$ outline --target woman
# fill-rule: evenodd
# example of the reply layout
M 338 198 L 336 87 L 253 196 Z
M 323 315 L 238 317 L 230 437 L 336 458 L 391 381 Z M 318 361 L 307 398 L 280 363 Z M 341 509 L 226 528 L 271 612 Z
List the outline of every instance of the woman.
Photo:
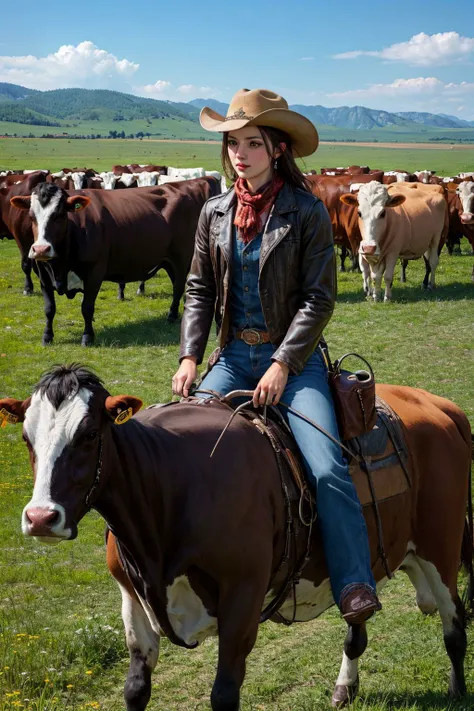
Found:
M 242 89 L 233 97 L 226 118 L 206 107 L 201 110 L 200 123 L 205 129 L 223 133 L 222 158 L 224 170 L 236 180 L 231 191 L 209 200 L 202 210 L 197 231 L 194 256 L 187 285 L 181 337 L 180 366 L 173 378 L 173 393 L 187 397 L 204 354 L 214 313 L 220 338 L 219 357 L 199 387 L 225 394 L 234 389 L 254 389 L 254 406 L 284 401 L 338 438 L 334 408 L 328 385 L 326 366 L 318 344 L 334 309 L 336 287 L 334 250 L 330 220 L 324 204 L 310 193 L 293 156 L 308 156 L 316 150 L 319 136 L 313 124 L 303 116 L 288 109 L 287 101 L 270 91 Z M 362 623 L 380 608 L 371 571 L 367 534 L 360 504 L 340 448 L 300 417 L 283 410 L 302 455 L 315 496 L 333 595 L 348 623 Z

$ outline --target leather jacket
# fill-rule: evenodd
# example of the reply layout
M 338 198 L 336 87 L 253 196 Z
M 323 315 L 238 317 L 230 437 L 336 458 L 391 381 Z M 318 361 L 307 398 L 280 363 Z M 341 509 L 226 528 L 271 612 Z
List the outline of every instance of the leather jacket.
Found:
M 263 313 L 272 344 L 277 348 L 271 359 L 285 363 L 293 373 L 299 374 L 320 340 L 324 329 L 333 313 L 336 295 L 336 266 L 331 222 L 324 204 L 310 193 L 285 183 L 275 199 L 262 239 L 258 285 Z M 210 199 L 203 206 L 197 229 L 194 254 L 186 288 L 186 299 L 181 331 L 180 361 L 184 356 L 196 356 L 198 365 L 202 362 L 214 314 L 221 348 L 232 338 L 229 328 L 230 318 L 229 307 L 232 265 L 233 222 L 237 198 L 233 188 L 224 194 Z

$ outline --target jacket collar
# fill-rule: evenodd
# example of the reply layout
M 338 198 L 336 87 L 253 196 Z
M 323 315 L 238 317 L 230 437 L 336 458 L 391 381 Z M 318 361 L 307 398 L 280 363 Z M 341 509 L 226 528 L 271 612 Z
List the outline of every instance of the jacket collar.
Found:
M 284 238 L 291 228 L 291 223 L 285 215 L 297 211 L 298 207 L 294 190 L 291 186 L 285 183 L 275 199 L 263 237 L 260 258 L 260 270 L 273 248 Z M 217 216 L 217 220 L 214 226 L 215 234 L 218 242 L 222 249 L 228 265 L 231 265 L 232 253 L 233 217 L 237 200 L 234 188 L 230 188 L 214 205 L 214 210 Z
M 284 214 L 290 212 L 297 211 L 298 207 L 294 190 L 289 184 L 285 183 L 278 194 L 274 203 L 273 211 L 279 214 Z M 229 210 L 234 208 L 237 201 L 235 189 L 232 187 L 218 199 L 214 205 L 214 210 L 218 213 L 224 214 Z

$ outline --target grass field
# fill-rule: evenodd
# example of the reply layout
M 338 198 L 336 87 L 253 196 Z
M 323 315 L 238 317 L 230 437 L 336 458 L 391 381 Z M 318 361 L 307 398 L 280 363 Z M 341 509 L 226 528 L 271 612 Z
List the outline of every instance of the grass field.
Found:
M 110 170 L 113 164 L 133 163 L 153 163 L 161 165 L 190 166 L 202 166 L 209 170 L 220 170 L 220 144 L 207 142 L 187 143 L 178 141 L 130 140 L 19 139 L 0 139 L 0 170 L 7 168 L 12 169 L 47 168 L 55 172 L 64 167 L 89 167 L 98 170 Z M 373 168 L 390 169 L 422 170 L 426 169 L 435 170 L 442 175 L 474 170 L 474 147 L 457 147 L 445 150 L 416 147 L 400 149 L 378 146 L 361 146 L 331 144 L 320 146 L 316 153 L 300 164 L 305 170 L 344 165 L 368 165 Z
M 85 711 L 98 708 L 107 711 L 123 709 L 122 689 L 129 663 L 120 616 L 120 593 L 106 570 L 102 520 L 93 512 L 81 522 L 78 540 L 51 549 L 21 536 L 20 512 L 32 493 L 32 480 L 26 447 L 21 440 L 21 429 L 10 426 L 0 432 L 0 711 L 19 709 L 35 711 Z M 54 345 L 44 350 L 40 344 L 43 327 L 42 301 L 36 280 L 34 296 L 22 297 L 22 278 L 16 244 L 4 241 L 0 246 L 0 396 L 26 397 L 45 369 L 52 364 L 80 361 L 95 369 L 112 393 L 127 392 L 142 397 L 147 404 L 170 399 L 170 381 L 177 364 L 179 325 L 167 326 L 165 319 L 171 297 L 171 284 L 163 275 L 148 282 L 146 298 L 135 297 L 134 285 L 127 286 L 125 303 L 117 303 L 115 285 L 105 284 L 98 297 L 95 325 L 97 344 L 87 351 L 79 347 L 82 325 L 79 297 L 72 302 L 59 298 Z M 436 293 L 424 293 L 420 286 L 424 270 L 419 262 L 409 264 L 407 285 L 395 284 L 393 304 L 364 302 L 360 274 L 341 274 L 337 308 L 326 334 L 334 355 L 353 349 L 366 355 L 373 364 L 378 380 L 423 387 L 453 400 L 465 410 L 474 426 L 474 286 L 470 279 L 473 259 L 465 244 L 463 256 L 441 256 Z M 450 708 L 465 711 L 474 709 L 474 643 L 472 629 L 466 667 L 469 695 L 460 705 L 447 705 L 449 662 L 443 646 L 439 617 L 424 618 L 416 607 L 413 589 L 403 573 L 387 585 L 382 597 L 384 609 L 369 625 L 369 646 L 361 664 L 361 698 L 353 707 L 355 711 L 440 711 Z M 315 711 L 327 708 L 340 663 L 345 627 L 334 609 L 316 621 L 288 628 L 265 623 L 249 660 L 242 705 L 242 710 Z M 57 168 L 75 163 L 106 167 L 123 160 L 140 160 L 151 149 L 150 160 L 218 167 L 217 146 L 104 142 L 105 152 L 90 152 L 98 143 L 16 143 L 16 149 L 1 162 Z M 150 711 L 203 711 L 210 708 L 208 700 L 216 666 L 216 640 L 209 640 L 193 652 L 175 648 L 165 640 L 154 676 Z M 387 168 L 391 153 L 377 148 L 361 151 L 338 148 L 336 153 L 322 152 L 324 159 L 338 164 L 367 161 Z M 418 159 L 410 151 L 396 160 L 412 169 Z M 455 154 L 433 152 L 432 160 L 453 161 Z M 58 145 L 72 152 L 54 155 L 50 150 Z M 423 165 L 441 168 L 423 153 Z M 451 162 L 451 171 L 462 167 Z
M 0 135 L 4 134 L 21 136 L 54 134 L 83 135 L 98 134 L 107 136 L 111 130 L 122 131 L 127 135 L 141 131 L 154 135 L 158 133 L 168 138 L 198 138 L 209 135 L 198 123 L 177 117 L 173 119 L 169 118 L 145 120 L 139 119 L 115 121 L 104 117 L 97 121 L 63 121 L 61 126 L 46 126 L 0 121 Z M 387 142 L 418 142 L 443 139 L 458 141 L 474 142 L 474 128 L 453 129 L 416 125 L 415 127 L 389 126 L 383 128 L 363 129 L 351 129 L 319 124 L 317 127 L 321 140 Z

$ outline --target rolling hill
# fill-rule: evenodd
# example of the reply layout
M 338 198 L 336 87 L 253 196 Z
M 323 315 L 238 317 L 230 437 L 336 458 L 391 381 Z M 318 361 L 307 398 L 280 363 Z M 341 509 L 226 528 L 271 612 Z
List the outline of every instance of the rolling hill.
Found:
M 187 103 L 163 101 L 107 90 L 63 89 L 39 91 L 8 83 L 0 83 L 0 133 L 40 136 L 44 135 L 82 137 L 134 137 L 155 136 L 178 139 L 208 139 L 213 137 L 201 128 L 198 121 L 200 109 L 206 105 L 224 115 L 229 105 L 214 99 L 196 99 Z M 474 122 L 468 122 L 453 116 L 414 112 L 392 113 L 360 106 L 328 108 L 320 105 L 310 106 L 296 104 L 289 107 L 301 113 L 316 124 L 323 140 L 362 141 L 418 141 L 441 140 L 474 141 Z

